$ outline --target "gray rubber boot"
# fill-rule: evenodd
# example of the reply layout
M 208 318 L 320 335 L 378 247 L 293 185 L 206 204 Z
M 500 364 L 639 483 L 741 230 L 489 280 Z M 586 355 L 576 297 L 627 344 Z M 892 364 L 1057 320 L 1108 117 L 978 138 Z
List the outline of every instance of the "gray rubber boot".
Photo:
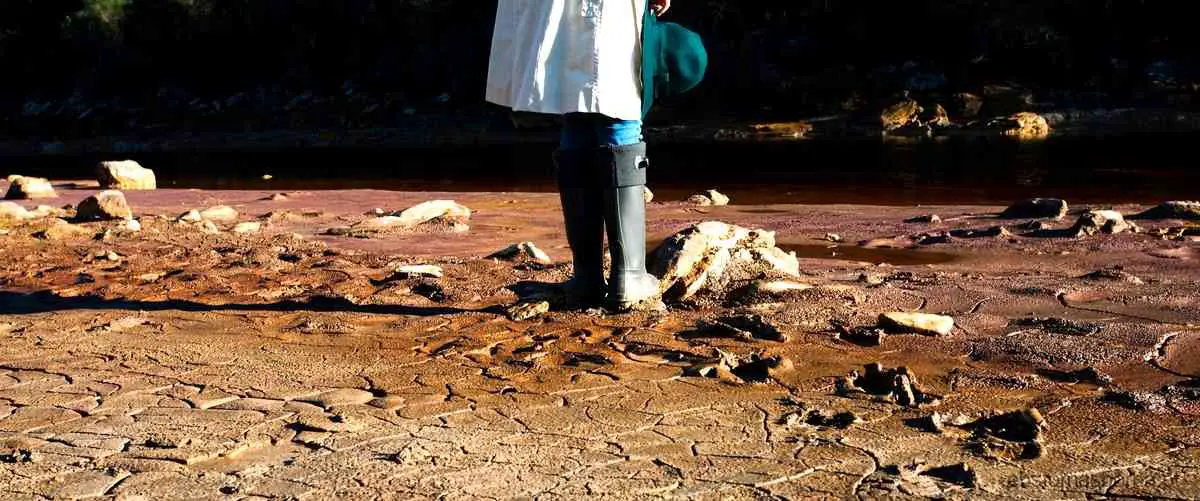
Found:
M 554 154 L 557 180 L 567 239 L 573 255 L 573 277 L 561 286 L 568 300 L 587 306 L 600 305 L 605 297 L 605 284 L 603 266 L 604 221 L 603 212 L 603 197 L 601 191 L 595 187 L 595 157 L 592 152 L 568 151 L 560 150 Z
M 648 166 L 645 143 L 617 147 L 607 147 L 601 157 L 610 176 L 605 180 L 607 185 L 603 192 L 604 218 L 611 258 L 607 303 L 608 307 L 620 311 L 636 308 L 658 302 L 659 292 L 659 280 L 646 271 L 646 236 L 644 188 Z

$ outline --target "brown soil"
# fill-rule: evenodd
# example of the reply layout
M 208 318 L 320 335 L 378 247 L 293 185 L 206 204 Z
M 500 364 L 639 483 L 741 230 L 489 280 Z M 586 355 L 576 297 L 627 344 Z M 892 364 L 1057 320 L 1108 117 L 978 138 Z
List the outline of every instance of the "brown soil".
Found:
M 556 282 L 570 274 L 555 195 L 529 193 L 404 193 L 366 190 L 289 193 L 286 200 L 269 200 L 270 192 L 162 190 L 126 193 L 144 231 L 101 239 L 43 240 L 34 237 L 47 220 L 0 228 L 0 495 L 6 499 L 97 497 L 374 499 L 400 497 L 511 498 L 793 498 L 914 497 L 1059 499 L 1097 497 L 1195 499 L 1200 491 L 1200 327 L 1200 244 L 1139 233 L 1063 239 L 1022 236 L 1018 223 L 993 218 L 1003 207 L 755 206 L 700 207 L 655 202 L 649 210 L 651 236 L 664 236 L 700 220 L 718 220 L 777 231 L 778 240 L 799 253 L 806 282 L 847 291 L 757 311 L 787 336 L 786 342 L 687 335 L 699 321 L 736 310 L 674 308 L 660 315 L 554 311 L 534 321 L 510 322 L 502 311 L 518 299 L 509 287 L 521 282 Z M 318 235 L 323 228 L 353 223 L 374 207 L 396 210 L 437 198 L 451 198 L 475 210 L 469 233 L 398 233 L 366 239 Z M 868 394 L 838 394 L 838 379 L 873 362 L 907 367 L 935 402 L 909 408 Z M 920 311 L 954 316 L 957 327 L 950 337 L 887 335 L 878 347 L 839 340 L 837 327 L 871 326 L 880 312 Z M 1037 455 L 1008 453 L 1029 444 L 982 437 L 967 424 L 996 411 L 1038 409 L 1046 421 Z M 209 234 L 171 221 L 181 212 L 218 204 L 233 205 L 246 220 L 262 217 L 262 234 Z M 780 356 L 791 362 L 768 371 L 746 368 L 738 379 L 708 377 L 698 368 L 721 359 Z M 519 266 L 482 257 L 519 240 L 535 242 L 562 265 Z M 933 230 L 986 228 L 1007 222 L 1016 237 L 961 238 L 917 249 L 910 236 Z M 390 270 L 407 263 L 437 264 L 446 270 L 442 279 L 396 278 Z M 57 204 L 78 202 L 92 190 L 60 184 Z M 944 432 L 932 432 L 921 423 L 935 411 L 946 420 Z M 1111 383 L 1072 376 L 1089 367 L 1111 376 Z M 932 225 L 901 221 L 933 212 L 946 222 Z M 1019 322 L 1049 316 L 1077 324 Z M 1118 266 L 1125 274 L 1084 275 Z M 115 224 L 88 223 L 96 235 Z

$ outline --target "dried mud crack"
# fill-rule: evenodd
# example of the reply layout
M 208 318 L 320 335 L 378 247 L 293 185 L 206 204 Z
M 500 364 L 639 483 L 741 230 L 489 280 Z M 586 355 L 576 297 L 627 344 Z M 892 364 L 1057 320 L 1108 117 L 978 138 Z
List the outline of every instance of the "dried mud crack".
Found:
M 784 264 L 718 282 L 731 294 L 696 293 L 657 312 L 619 314 L 571 307 L 549 295 L 533 300 L 516 292 L 562 281 L 571 273 L 554 194 L 454 194 L 454 201 L 472 209 L 469 221 L 352 236 L 324 235 L 324 230 L 375 218 L 374 207 L 398 210 L 451 194 L 344 191 L 288 193 L 160 190 L 125 194 L 140 228 L 132 232 L 125 221 L 54 223 L 55 216 L 0 223 L 0 492 L 3 499 L 264 498 L 313 499 L 438 498 L 777 499 L 910 497 L 1047 499 L 1087 497 L 1195 499 L 1200 491 L 1200 429 L 1193 425 L 1200 410 L 1200 273 L 1192 257 L 1198 243 L 1129 232 L 1067 239 L 1017 235 L 1000 238 L 953 238 L 936 246 L 953 260 L 899 262 L 908 249 L 856 247 L 851 259 L 798 257 L 799 271 L 764 243 L 744 248 Z M 918 241 L 910 220 L 926 214 L 1001 213 L 994 207 L 782 206 L 712 206 L 703 218 L 772 231 L 780 242 L 823 242 L 833 232 L 844 242 Z M 673 234 L 700 222 L 682 201 L 649 204 L 650 234 Z M 209 227 L 178 215 L 220 204 L 235 218 Z M 946 231 L 969 229 L 977 220 L 945 218 Z M 919 330 L 879 321 L 887 315 L 913 321 Z M 58 195 L 82 199 L 94 192 L 62 187 Z M 517 241 L 523 255 L 496 253 Z

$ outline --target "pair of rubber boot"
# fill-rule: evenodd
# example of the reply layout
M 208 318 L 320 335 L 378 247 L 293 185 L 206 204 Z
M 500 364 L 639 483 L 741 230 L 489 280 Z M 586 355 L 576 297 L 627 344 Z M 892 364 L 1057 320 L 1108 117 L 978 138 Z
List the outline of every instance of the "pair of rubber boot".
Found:
M 659 280 L 646 271 L 645 183 L 648 165 L 645 142 L 624 146 L 607 146 L 589 149 L 556 151 L 554 158 L 567 238 L 573 254 L 574 276 L 562 287 L 567 296 L 578 303 L 586 305 L 603 305 L 612 310 L 625 311 L 639 308 L 656 300 L 659 293 Z M 604 240 L 606 232 L 611 260 L 610 272 L 606 284 L 603 266 Z

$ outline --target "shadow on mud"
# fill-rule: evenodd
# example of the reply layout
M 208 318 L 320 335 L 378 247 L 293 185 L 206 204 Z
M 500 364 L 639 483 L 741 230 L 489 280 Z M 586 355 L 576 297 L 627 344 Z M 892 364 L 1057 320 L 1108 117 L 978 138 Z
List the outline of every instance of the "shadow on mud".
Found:
M 469 313 L 493 313 L 503 315 L 503 309 L 492 307 L 476 310 L 445 307 L 423 307 L 400 305 L 358 305 L 341 298 L 319 297 L 301 301 L 286 300 L 274 303 L 256 304 L 239 303 L 211 304 L 182 300 L 146 301 L 117 298 L 113 299 L 86 296 L 72 297 L 60 297 L 49 291 L 26 293 L 0 291 L 0 314 L 28 314 L 80 310 L 122 310 L 216 312 L 220 311 L 333 312 L 396 315 L 423 317 Z

